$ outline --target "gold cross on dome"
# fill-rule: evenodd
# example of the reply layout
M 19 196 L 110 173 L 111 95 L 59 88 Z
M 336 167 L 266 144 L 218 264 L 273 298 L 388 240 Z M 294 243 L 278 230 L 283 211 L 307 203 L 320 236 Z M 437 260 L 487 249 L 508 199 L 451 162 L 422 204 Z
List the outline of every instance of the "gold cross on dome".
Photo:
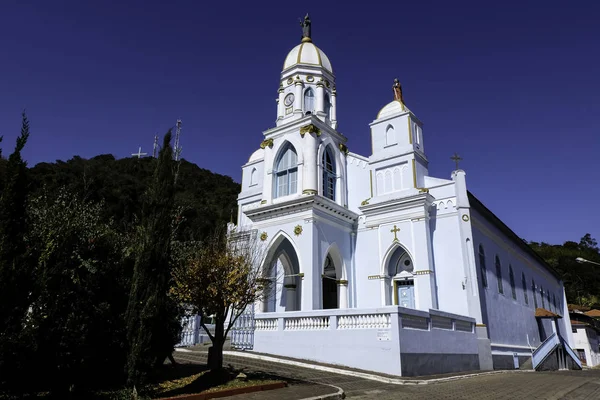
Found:
M 395 224 L 393 229 L 391 229 L 391 232 L 395 233 L 394 234 L 394 241 L 398 241 L 397 236 L 397 232 L 401 231 L 400 230 Z
M 459 162 L 464 159 L 461 157 L 455 152 L 453 156 L 450 159 L 454 161 L 456 164 L 456 168 L 458 171 L 459 167 Z

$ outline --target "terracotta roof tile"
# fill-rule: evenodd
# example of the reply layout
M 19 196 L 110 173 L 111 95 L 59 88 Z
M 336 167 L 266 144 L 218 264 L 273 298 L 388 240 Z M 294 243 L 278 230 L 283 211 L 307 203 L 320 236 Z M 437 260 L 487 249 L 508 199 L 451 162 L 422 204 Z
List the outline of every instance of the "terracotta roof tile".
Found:
M 550 311 L 546 309 L 542 308 L 537 308 L 535 313 L 535 317 L 544 318 L 562 318 L 561 316 Z
M 585 312 L 584 314 L 591 317 L 600 317 L 600 310 L 596 309 L 592 309 L 592 310 Z
M 571 311 L 576 311 L 574 310 L 581 311 L 589 311 L 590 309 L 590 307 L 574 304 L 568 304 L 568 310 Z

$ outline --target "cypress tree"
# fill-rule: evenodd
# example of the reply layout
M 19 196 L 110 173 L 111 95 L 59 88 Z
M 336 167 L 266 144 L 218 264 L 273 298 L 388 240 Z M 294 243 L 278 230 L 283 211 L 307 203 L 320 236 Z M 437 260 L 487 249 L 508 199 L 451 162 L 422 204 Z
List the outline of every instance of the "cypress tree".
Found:
M 127 313 L 127 335 L 129 346 L 127 369 L 129 386 L 143 383 L 154 370 L 170 355 L 177 340 L 179 324 L 177 310 L 174 300 L 168 295 L 171 284 L 171 256 L 170 252 L 173 229 L 175 166 L 173 159 L 173 151 L 170 145 L 171 130 L 165 136 L 155 169 L 152 182 L 144 196 L 140 224 L 138 228 L 134 269 Z
M 23 111 L 21 134 L 17 139 L 15 149 L 6 162 L 3 181 L 0 185 L 0 355 L 0 387 L 4 387 L 11 382 L 15 382 L 14 378 L 22 373 L 20 360 L 24 360 L 26 347 L 22 336 L 29 305 L 29 298 L 33 289 L 31 269 L 27 259 L 27 246 L 26 237 L 28 230 L 27 215 L 28 183 L 26 163 L 22 158 L 21 153 L 29 137 L 29 123 Z

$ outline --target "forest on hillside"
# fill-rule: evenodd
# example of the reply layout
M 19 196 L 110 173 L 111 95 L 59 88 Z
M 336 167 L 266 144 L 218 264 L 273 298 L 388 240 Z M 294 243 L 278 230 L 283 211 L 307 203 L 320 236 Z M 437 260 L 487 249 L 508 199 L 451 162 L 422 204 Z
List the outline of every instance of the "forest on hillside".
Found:
M 94 203 L 103 202 L 103 214 L 107 221 L 111 220 L 119 230 L 126 230 L 135 221 L 141 208 L 142 197 L 151 181 L 156 159 L 150 157 L 117 159 L 109 154 L 86 159 L 76 156 L 67 161 L 57 161 L 53 163 L 40 163 L 29 169 L 31 192 L 34 197 L 43 193 L 50 197 L 55 197 L 62 191 L 76 194 L 80 199 Z M 182 221 L 178 231 L 178 240 L 200 240 L 205 237 L 217 227 L 225 224 L 237 215 L 237 196 L 241 187 L 229 177 L 211 172 L 183 159 L 179 162 L 175 191 L 175 204 L 179 212 L 178 218 Z

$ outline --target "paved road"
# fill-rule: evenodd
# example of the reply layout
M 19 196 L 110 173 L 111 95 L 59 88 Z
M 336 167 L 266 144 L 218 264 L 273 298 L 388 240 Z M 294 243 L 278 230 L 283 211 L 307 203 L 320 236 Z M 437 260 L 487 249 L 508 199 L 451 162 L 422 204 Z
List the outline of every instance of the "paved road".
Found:
M 226 355 L 224 363 L 233 365 L 237 368 L 242 367 L 262 371 L 283 377 L 299 379 L 317 383 L 334 385 L 342 388 L 350 399 L 375 399 L 380 400 L 408 398 L 413 399 L 528 399 L 566 399 L 570 400 L 591 399 L 600 399 L 600 370 L 548 372 L 513 372 L 481 376 L 445 382 L 422 385 L 394 385 L 359 378 L 248 358 Z M 176 359 L 182 361 L 206 363 L 206 354 L 201 352 L 187 353 L 175 352 Z M 264 397 L 256 397 L 256 399 L 289 398 L 281 393 L 275 397 L 277 391 L 263 392 Z M 320 390 L 312 395 L 324 394 L 325 389 L 321 386 L 314 386 Z

